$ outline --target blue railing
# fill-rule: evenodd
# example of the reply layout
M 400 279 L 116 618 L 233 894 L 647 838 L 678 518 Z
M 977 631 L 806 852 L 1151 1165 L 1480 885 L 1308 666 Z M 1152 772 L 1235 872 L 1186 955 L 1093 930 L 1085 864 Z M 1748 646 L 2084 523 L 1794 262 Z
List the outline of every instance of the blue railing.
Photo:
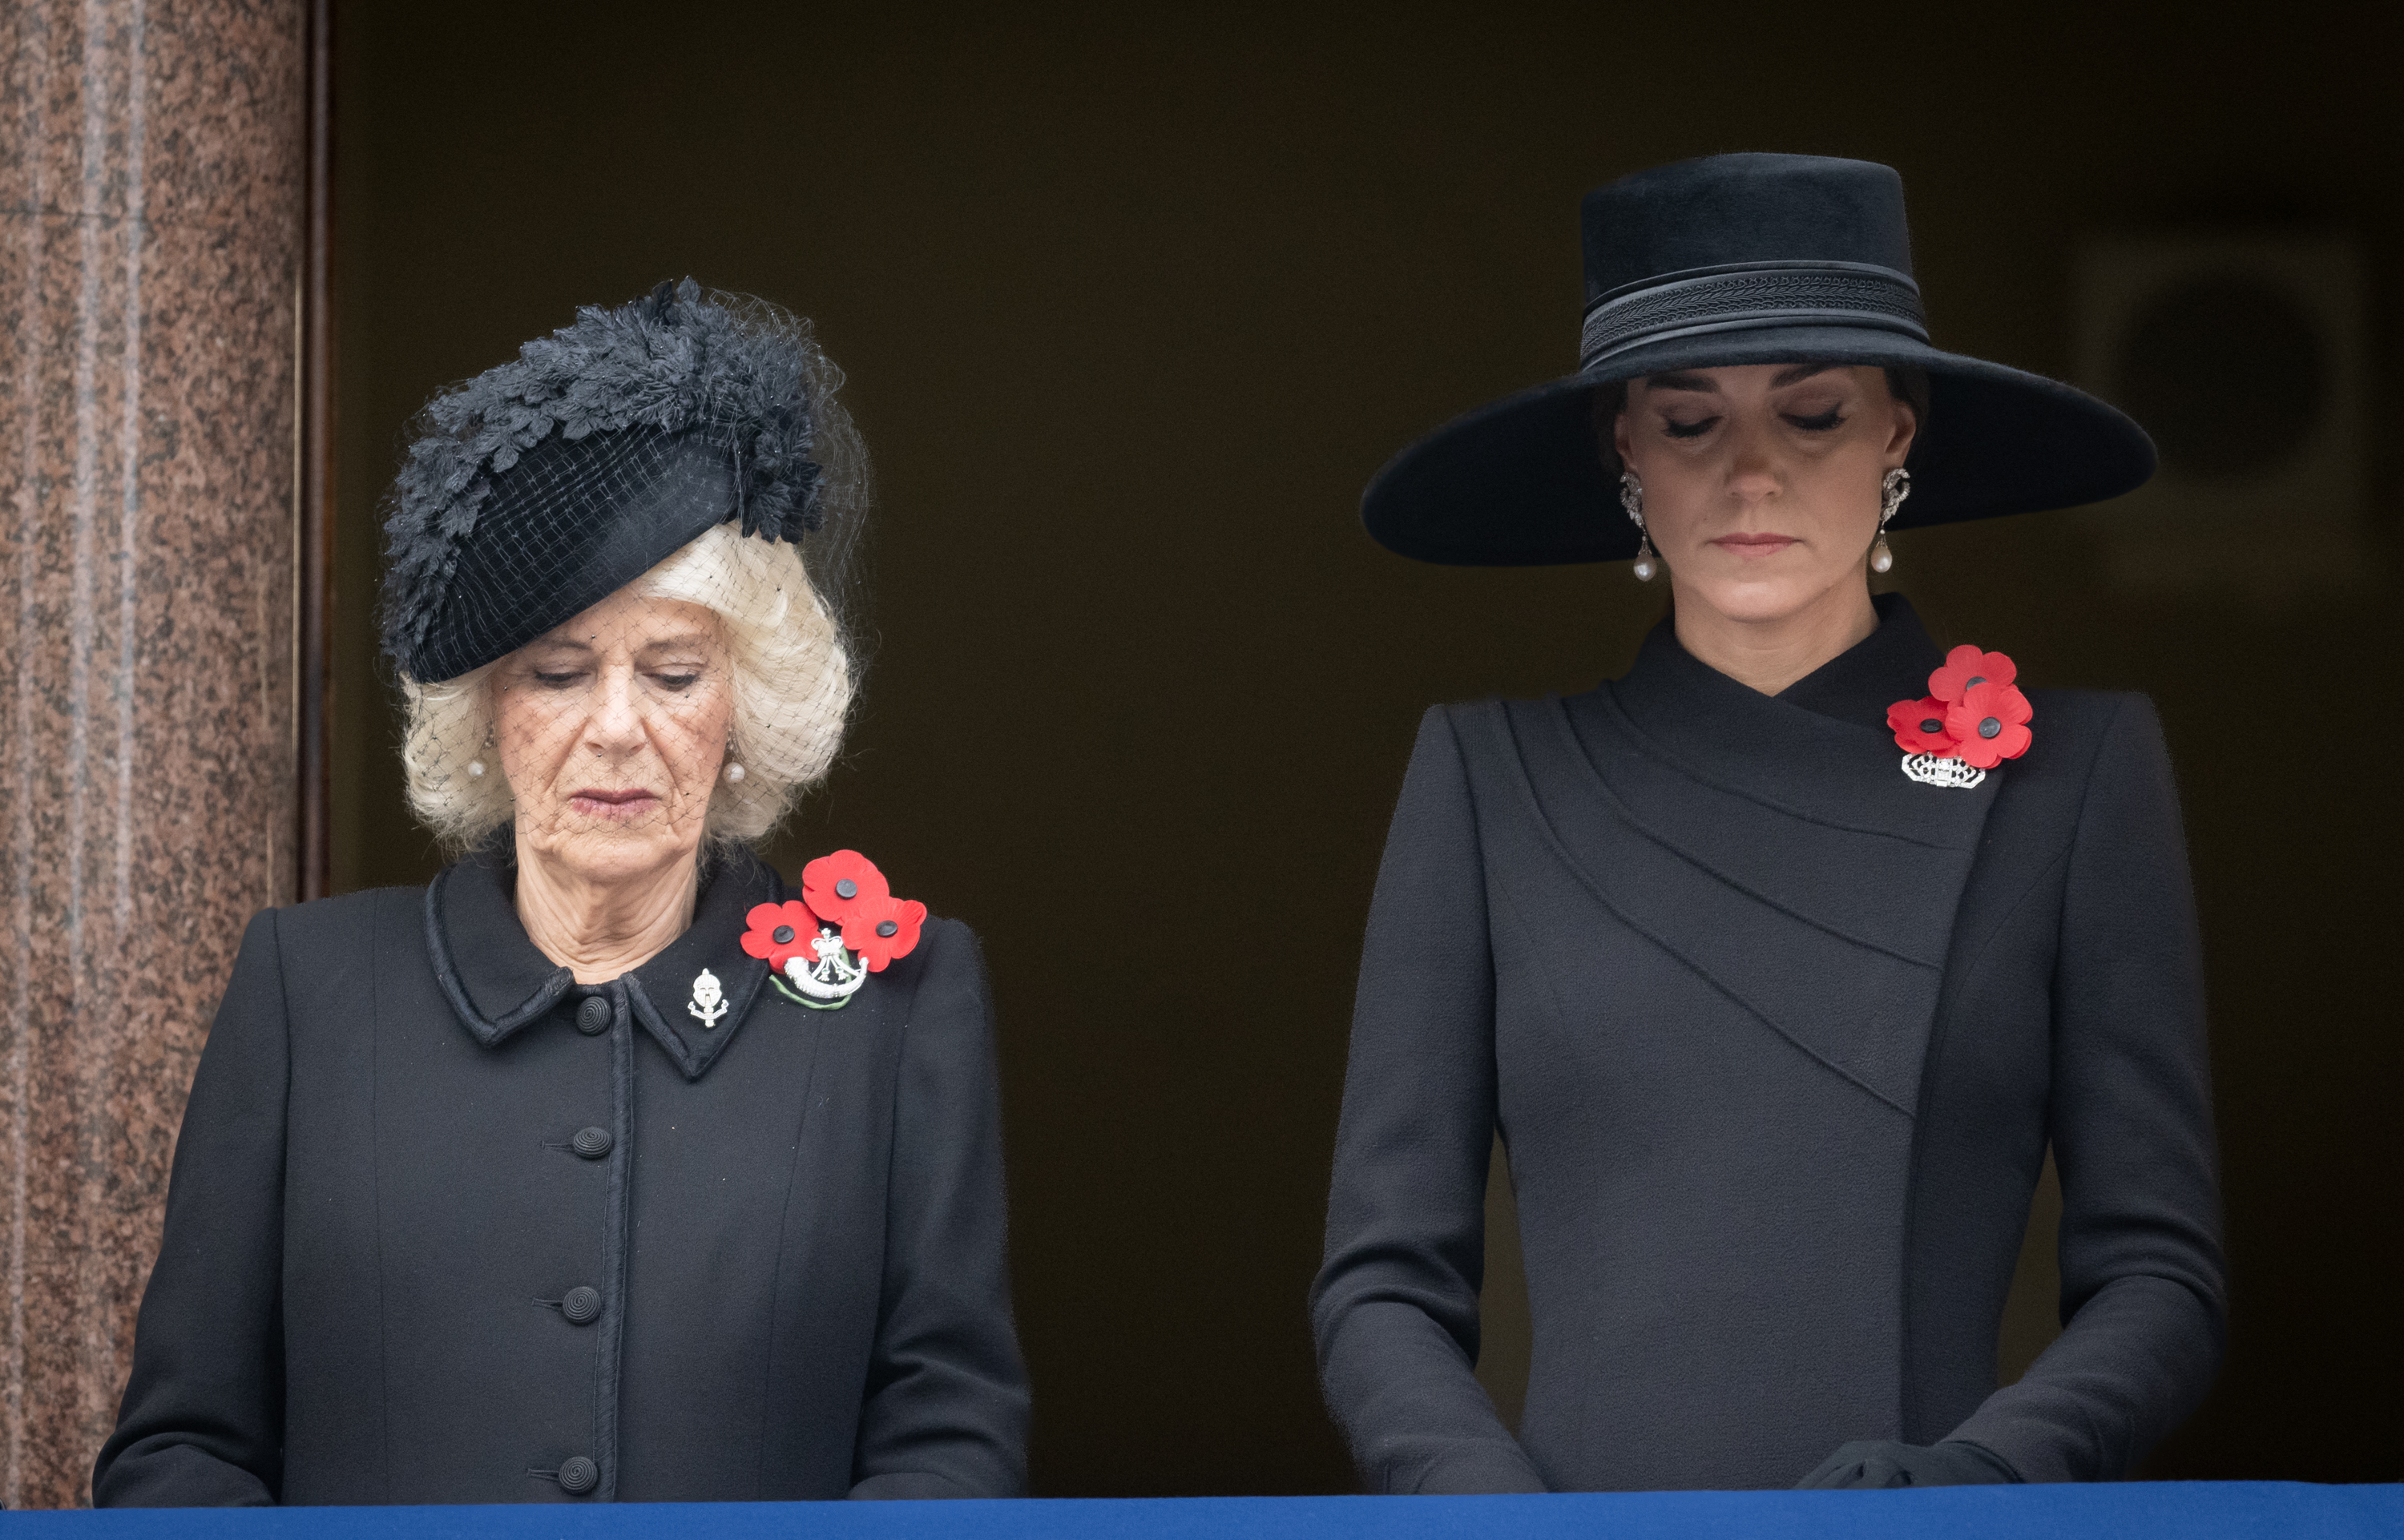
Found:
M 1881 1492 L 1694 1492 L 1470 1498 L 1230 1498 L 923 1503 L 560 1505 L 21 1513 L 0 1516 L 0 1535 L 48 1540 L 1881 1540 L 1925 1536 L 1952 1540 L 2286 1540 L 2318 1536 L 2404 1540 L 2404 1487 L 2237 1482 L 1958 1488 Z

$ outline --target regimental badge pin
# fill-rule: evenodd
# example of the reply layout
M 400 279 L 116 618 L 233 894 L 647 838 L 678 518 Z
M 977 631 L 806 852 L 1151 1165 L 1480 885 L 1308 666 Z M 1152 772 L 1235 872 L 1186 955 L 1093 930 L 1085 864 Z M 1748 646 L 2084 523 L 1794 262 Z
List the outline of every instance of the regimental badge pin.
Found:
M 786 961 L 783 972 L 804 1004 L 819 1009 L 838 1009 L 864 985 L 870 972 L 865 963 L 852 957 L 840 937 L 831 929 L 823 929 L 810 942 L 810 954 L 797 954 Z
M 720 982 L 712 972 L 705 968 L 696 977 L 692 986 L 692 996 L 688 1004 L 689 1014 L 700 1020 L 705 1029 L 713 1029 L 719 1020 L 727 1015 L 730 1007 L 723 997 Z

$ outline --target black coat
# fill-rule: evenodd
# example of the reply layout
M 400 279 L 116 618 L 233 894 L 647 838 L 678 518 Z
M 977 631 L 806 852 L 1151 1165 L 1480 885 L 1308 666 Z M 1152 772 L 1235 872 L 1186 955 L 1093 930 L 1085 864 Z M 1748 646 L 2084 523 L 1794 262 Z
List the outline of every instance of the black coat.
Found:
M 1922 693 L 1939 656 L 1906 604 L 1885 599 L 1874 636 L 1779 697 L 1765 696 L 1692 659 L 1662 624 L 1628 677 L 1581 697 L 1434 709 L 1425 720 L 1394 819 L 1368 924 L 1314 1323 L 1327 1396 L 1373 1489 L 1398 1491 L 1791 1486 L 1848 1439 L 1972 1440 L 2032 1480 L 2117 1477 L 2195 1407 L 2218 1365 L 2225 1309 L 2198 939 L 2174 788 L 2155 714 L 2142 696 L 2032 690 L 2034 746 L 1966 791 L 1906 778 L 1884 708 Z M 1534 1341 L 1524 1417 L 1516 1441 L 1475 1380 L 1487 1165 L 1499 1130 L 1516 1190 Z M 2048 1140 L 2063 1183 L 2062 1337 L 2018 1384 L 1995 1389 L 1998 1326 Z
M 1000 1147 L 986 986 L 976 939 L 959 923 L 929 920 L 917 945 L 832 1012 L 790 1002 L 738 945 L 749 907 L 785 897 L 775 872 L 739 857 L 706 884 L 690 931 L 650 961 L 607 986 L 580 987 L 531 945 L 514 912 L 510 871 L 478 860 L 450 869 L 426 889 L 385 889 L 259 914 L 250 926 L 199 1067 L 175 1160 L 161 1251 L 142 1306 L 131 1384 L 93 1478 L 98 1505 L 474 1503 L 559 1500 L 591 1473 L 590 1499 L 706 1500 L 1016 1494 L 1023 1483 L 1027 1394 L 1009 1304 Z M 705 966 L 723 984 L 727 1015 L 706 1027 L 689 1002 Z

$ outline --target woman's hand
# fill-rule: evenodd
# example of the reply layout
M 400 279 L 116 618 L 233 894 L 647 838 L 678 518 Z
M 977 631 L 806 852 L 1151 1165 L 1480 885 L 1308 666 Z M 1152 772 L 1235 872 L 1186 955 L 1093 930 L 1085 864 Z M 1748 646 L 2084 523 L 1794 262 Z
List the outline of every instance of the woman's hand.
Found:
M 1973 1443 L 1950 1439 L 1926 1448 L 1880 1439 L 1848 1442 L 1797 1484 L 1798 1489 L 1877 1489 L 1922 1486 L 2018 1483 L 2021 1478 L 1999 1457 Z

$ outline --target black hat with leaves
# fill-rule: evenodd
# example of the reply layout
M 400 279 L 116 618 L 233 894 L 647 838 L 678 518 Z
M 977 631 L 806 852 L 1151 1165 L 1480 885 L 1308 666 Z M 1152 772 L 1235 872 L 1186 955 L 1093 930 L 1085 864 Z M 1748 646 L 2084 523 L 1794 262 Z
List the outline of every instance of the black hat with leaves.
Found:
M 842 375 L 817 347 L 808 322 L 762 301 L 705 292 L 690 277 L 619 308 L 581 308 L 572 325 L 524 345 L 518 357 L 440 394 L 425 408 L 390 498 L 382 609 L 383 649 L 407 677 L 424 684 L 451 679 L 504 656 L 607 597 L 720 523 L 737 520 L 745 536 L 845 548 L 860 499 L 863 463 L 847 419 L 832 399 Z M 815 583 L 831 604 L 832 564 L 812 560 Z

